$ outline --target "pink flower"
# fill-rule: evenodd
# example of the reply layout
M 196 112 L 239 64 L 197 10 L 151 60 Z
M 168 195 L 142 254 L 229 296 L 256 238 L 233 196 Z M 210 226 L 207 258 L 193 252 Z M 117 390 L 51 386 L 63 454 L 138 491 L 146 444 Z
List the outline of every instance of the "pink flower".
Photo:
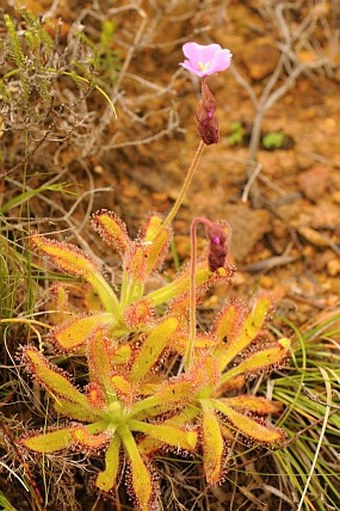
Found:
M 222 49 L 220 45 L 218 44 L 201 45 L 195 42 L 188 42 L 183 45 L 183 52 L 186 58 L 184 62 L 180 63 L 181 66 L 200 77 L 211 75 L 225 70 L 229 68 L 231 63 L 232 55 L 229 49 Z

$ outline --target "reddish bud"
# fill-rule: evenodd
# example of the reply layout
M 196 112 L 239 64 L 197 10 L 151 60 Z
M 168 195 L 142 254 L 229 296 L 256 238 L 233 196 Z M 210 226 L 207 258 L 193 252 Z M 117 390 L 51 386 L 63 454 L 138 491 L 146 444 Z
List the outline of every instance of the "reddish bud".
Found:
M 210 240 L 210 244 L 208 257 L 209 269 L 214 272 L 220 268 L 224 267 L 226 258 L 228 253 L 228 248 L 226 243 L 228 240 L 228 236 L 223 227 L 217 224 L 213 223 L 209 223 L 207 227 L 207 234 Z
M 197 111 L 195 116 L 198 124 L 197 129 L 199 134 L 206 145 L 210 145 L 219 142 L 219 135 L 218 122 L 214 115 L 216 110 L 217 104 L 215 98 L 213 94 L 204 80 L 202 80 L 202 97 L 199 103 Z

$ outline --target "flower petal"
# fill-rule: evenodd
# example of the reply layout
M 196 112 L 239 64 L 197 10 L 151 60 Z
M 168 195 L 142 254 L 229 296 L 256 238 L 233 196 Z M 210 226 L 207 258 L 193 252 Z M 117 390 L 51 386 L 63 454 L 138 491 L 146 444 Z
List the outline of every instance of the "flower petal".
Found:
M 199 44 L 195 42 L 188 42 L 183 45 L 182 49 L 185 56 L 186 57 L 190 60 L 194 60 L 199 61 L 202 57 L 202 45 Z
M 188 60 L 183 61 L 185 62 L 178 64 L 188 70 L 190 72 L 197 75 L 197 76 L 201 77 L 205 76 L 205 72 L 201 71 L 198 67 L 194 65 L 194 63 Z
M 213 72 L 218 72 L 223 71 L 229 68 L 231 63 L 232 55 L 232 53 L 227 49 L 221 49 L 218 51 L 216 51 L 211 61 L 211 66 L 215 71 Z
M 203 62 L 211 62 L 214 58 L 217 53 L 222 50 L 221 46 L 218 44 L 210 44 L 208 45 L 200 45 L 201 47 L 201 58 Z

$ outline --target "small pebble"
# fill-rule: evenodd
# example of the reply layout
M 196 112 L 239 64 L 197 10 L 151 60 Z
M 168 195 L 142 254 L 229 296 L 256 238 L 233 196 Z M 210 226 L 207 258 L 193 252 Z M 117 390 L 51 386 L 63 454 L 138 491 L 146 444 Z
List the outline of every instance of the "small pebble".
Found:
M 102 175 L 104 172 L 104 167 L 101 165 L 95 165 L 93 169 L 94 173 L 98 175 Z
M 340 190 L 338 190 L 332 193 L 332 199 L 336 204 L 340 204 Z
M 319 247 L 326 247 L 330 246 L 328 240 L 317 231 L 307 226 L 304 226 L 297 229 L 300 235 L 313 245 Z
M 298 184 L 300 189 L 305 196 L 310 200 L 314 201 L 320 197 L 324 194 L 327 188 L 329 181 L 329 171 L 327 167 L 319 165 L 317 165 L 301 173 L 298 177 Z
M 327 272 L 329 276 L 334 277 L 340 273 L 340 260 L 335 258 L 332 259 L 327 262 Z
M 273 288 L 274 283 L 272 278 L 266 275 L 262 275 L 260 278 L 260 282 L 259 282 L 261 287 L 267 290 Z
M 156 201 L 158 202 L 162 202 L 167 200 L 167 195 L 163 193 L 160 192 L 156 192 L 152 194 L 152 198 Z

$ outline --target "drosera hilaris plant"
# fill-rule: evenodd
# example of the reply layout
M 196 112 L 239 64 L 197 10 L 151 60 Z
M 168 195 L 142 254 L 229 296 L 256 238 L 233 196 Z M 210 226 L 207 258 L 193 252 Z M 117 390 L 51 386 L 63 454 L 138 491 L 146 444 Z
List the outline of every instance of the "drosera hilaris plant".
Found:
M 118 252 L 122 261 L 121 287 L 117 290 L 106 281 L 99 267 L 84 251 L 73 245 L 53 240 L 35 233 L 30 236 L 31 247 L 60 270 L 86 283 L 88 287 L 79 286 L 83 295 L 78 308 L 68 295 L 70 285 L 59 283 L 52 285 L 52 327 L 42 346 L 49 346 L 46 352 L 32 344 L 23 347 L 21 358 L 28 371 L 52 399 L 55 413 L 55 426 L 47 430 L 31 431 L 18 440 L 21 447 L 44 455 L 72 448 L 86 455 L 93 453 L 102 454 L 105 467 L 95 475 L 95 486 L 104 493 L 115 493 L 124 469 L 127 488 L 135 502 L 136 509 L 150 511 L 159 495 L 153 462 L 163 448 L 201 458 L 205 477 L 209 484 L 216 485 L 223 480 L 227 446 L 236 438 L 244 438 L 256 443 L 273 446 L 282 444 L 284 432 L 268 423 L 263 418 L 280 410 L 280 404 L 245 393 L 246 379 L 261 371 L 267 371 L 282 364 L 291 344 L 287 338 L 273 340 L 265 329 L 265 321 L 272 305 L 270 296 L 260 295 L 249 308 L 235 300 L 225 304 L 208 332 L 197 330 L 195 308 L 209 286 L 217 281 L 228 282 L 235 270 L 227 259 L 231 227 L 226 223 L 216 223 L 202 217 L 193 221 L 191 231 L 192 250 L 191 264 L 169 283 L 149 292 L 147 285 L 151 274 L 160 271 L 172 238 L 171 223 L 181 204 L 205 146 L 215 143 L 219 140 L 215 99 L 206 82 L 205 77 L 230 67 L 231 54 L 217 45 L 204 46 L 189 42 L 184 47 L 186 60 L 182 65 L 202 78 L 202 97 L 196 116 L 201 142 L 176 203 L 165 219 L 155 214 L 150 216 L 134 241 L 130 238 L 124 222 L 112 212 L 101 210 L 92 216 L 92 226 L 109 246 Z M 60 359 L 80 359 L 82 363 L 74 376 L 86 382 L 81 386 L 75 384 L 70 373 L 57 366 Z M 204 223 L 209 243 L 207 251 L 197 259 L 196 252 L 196 225 Z M 169 355 L 176 363 L 166 366 Z
M 180 374 L 168 375 L 160 370 L 155 371 L 164 352 L 175 353 L 185 358 L 190 337 L 187 313 L 190 277 L 189 270 L 158 290 L 141 296 L 142 282 L 123 270 L 123 281 L 130 282 L 122 290 L 120 300 L 112 302 L 115 310 L 106 312 L 108 300 L 106 294 L 98 290 L 99 279 L 96 267 L 91 268 L 88 258 L 78 249 L 36 236 L 32 241 L 63 271 L 72 263 L 72 274 L 82 275 L 97 291 L 102 304 L 102 311 L 74 318 L 53 328 L 48 338 L 58 351 L 65 354 L 85 356 L 89 372 L 88 384 L 82 392 L 72 383 L 70 376 L 61 371 L 33 346 L 28 346 L 23 350 L 23 359 L 29 371 L 54 400 L 54 407 L 58 414 L 72 420 L 68 425 L 46 433 L 33 433 L 20 442 L 25 446 L 40 453 L 49 453 L 70 447 L 86 452 L 105 451 L 105 469 L 97 475 L 96 484 L 100 490 L 109 491 L 114 487 L 121 462 L 120 451 L 124 451 L 130 470 L 131 489 L 141 509 L 150 509 L 154 493 L 152 472 L 149 468 L 149 460 L 163 446 L 184 452 L 203 452 L 204 473 L 209 483 L 217 484 L 223 476 L 223 461 L 226 443 L 230 442 L 236 432 L 257 442 L 271 445 L 283 441 L 283 432 L 252 416 L 261 416 L 278 411 L 278 404 L 244 394 L 232 395 L 243 387 L 247 376 L 283 363 L 290 343 L 286 338 L 275 342 L 255 341 L 263 329 L 265 319 L 272 302 L 267 296 L 259 297 L 250 312 L 237 301 L 225 306 L 208 333 L 196 334 L 189 363 Z M 195 276 L 198 289 L 218 279 L 227 279 L 232 272 L 227 263 L 214 271 L 210 269 L 208 256 L 199 263 Z M 144 273 L 142 266 L 149 257 L 141 257 L 134 251 L 128 269 L 133 266 L 136 276 Z M 58 296 L 61 315 L 69 307 L 61 290 Z M 163 317 L 157 314 L 157 306 L 171 301 Z M 94 216 L 95 222 L 100 218 L 114 219 L 107 211 Z M 140 244 L 144 251 L 151 253 L 153 245 Z M 139 290 L 129 293 L 128 300 L 123 293 L 124 289 Z M 136 440 L 135 434 L 144 435 L 143 439 Z M 198 432 L 202 442 L 198 444 Z

